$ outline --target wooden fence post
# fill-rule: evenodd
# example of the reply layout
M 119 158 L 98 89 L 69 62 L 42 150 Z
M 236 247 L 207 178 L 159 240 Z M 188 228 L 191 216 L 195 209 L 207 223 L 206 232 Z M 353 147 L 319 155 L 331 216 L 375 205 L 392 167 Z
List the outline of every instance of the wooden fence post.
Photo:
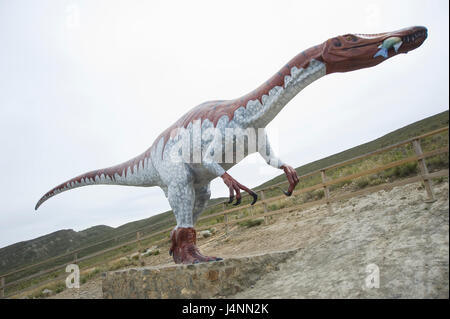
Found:
M 264 212 L 265 215 L 268 211 L 267 204 L 264 202 L 266 198 L 265 197 L 264 191 L 262 189 L 261 192 L 261 198 L 263 202 L 263 206 Z M 266 225 L 268 224 L 268 220 L 267 216 L 264 216 L 264 224 Z
M 229 230 L 228 221 L 228 215 L 226 214 L 224 214 L 224 218 L 225 226 L 226 235 L 228 235 Z
M 77 258 L 78 260 L 78 254 L 76 253 L 74 253 L 74 262 L 72 263 L 77 264 L 78 263 Z
M 229 231 L 228 224 L 228 215 L 225 213 L 226 209 L 226 205 L 227 204 L 223 203 L 224 218 L 225 228 L 225 232 L 227 236 Z
M 420 174 L 429 198 L 425 201 L 429 202 L 433 202 L 436 200 L 433 192 L 431 180 L 427 177 L 429 173 L 426 163 L 424 158 L 422 158 L 418 160 L 418 164 L 420 172 Z M 421 142 L 417 139 L 413 140 L 413 145 L 416 155 L 420 157 L 423 153 L 420 143 Z
M 141 239 L 141 234 L 139 230 L 136 234 L 137 242 L 138 256 L 138 260 L 141 261 L 141 242 L 140 237 Z
M 328 185 L 327 187 L 326 184 L 323 188 L 325 197 L 326 198 L 327 206 L 328 210 L 330 214 L 333 214 L 333 211 L 332 206 L 330 201 L 330 197 Z M 325 175 L 325 170 L 321 170 L 321 175 L 322 183 L 325 183 L 327 180 L 326 173 Z
M 137 246 L 139 251 L 141 248 L 140 234 L 139 230 L 136 234 L 137 242 Z
M 4 298 L 5 296 L 5 277 L 1 277 L 0 280 L 0 298 Z

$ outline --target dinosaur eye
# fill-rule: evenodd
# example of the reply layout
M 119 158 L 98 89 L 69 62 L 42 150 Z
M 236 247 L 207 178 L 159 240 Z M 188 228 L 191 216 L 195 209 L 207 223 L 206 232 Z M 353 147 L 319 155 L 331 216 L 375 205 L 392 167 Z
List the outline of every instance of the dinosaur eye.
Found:
M 345 37 L 347 41 L 349 41 L 356 42 L 358 40 L 357 37 L 354 36 L 354 35 L 348 34 L 350 35 L 346 35 Z

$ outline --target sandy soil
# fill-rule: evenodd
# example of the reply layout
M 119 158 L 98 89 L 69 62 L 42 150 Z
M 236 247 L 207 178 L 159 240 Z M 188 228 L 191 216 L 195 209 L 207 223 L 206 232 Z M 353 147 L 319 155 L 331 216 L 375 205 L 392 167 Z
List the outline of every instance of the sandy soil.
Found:
M 272 251 L 300 248 L 299 252 L 287 262 L 281 265 L 279 271 L 268 274 L 255 284 L 254 288 L 238 293 L 235 298 L 351 298 L 448 297 L 449 223 L 448 219 L 449 193 L 448 182 L 434 186 L 437 199 L 435 203 L 425 203 L 425 192 L 418 183 L 397 187 L 389 191 L 382 191 L 333 204 L 332 213 L 324 205 L 275 217 L 268 224 L 250 228 L 232 227 L 227 237 L 220 228 L 215 236 L 205 239 L 199 239 L 199 247 L 203 253 L 222 257 L 243 256 Z M 100 277 L 83 285 L 78 289 L 66 290 L 50 298 L 102 298 Z M 365 288 L 366 268 L 370 264 L 377 264 L 380 272 L 380 289 Z M 167 252 L 169 246 L 158 247 L 162 254 L 145 258 L 146 265 L 161 265 L 173 262 Z

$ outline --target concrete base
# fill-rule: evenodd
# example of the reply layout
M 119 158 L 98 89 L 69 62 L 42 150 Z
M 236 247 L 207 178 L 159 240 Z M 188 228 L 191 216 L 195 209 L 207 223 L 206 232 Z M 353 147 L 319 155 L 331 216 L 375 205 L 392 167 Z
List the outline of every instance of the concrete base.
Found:
M 265 274 L 275 270 L 279 270 L 278 264 L 284 262 L 299 251 L 297 250 L 290 250 L 246 257 L 225 259 L 221 261 L 188 265 L 170 265 L 158 267 L 149 267 L 135 268 L 105 273 L 102 284 L 103 298 L 107 299 L 118 298 L 160 299 L 175 298 L 201 298 L 226 297 L 250 287 Z

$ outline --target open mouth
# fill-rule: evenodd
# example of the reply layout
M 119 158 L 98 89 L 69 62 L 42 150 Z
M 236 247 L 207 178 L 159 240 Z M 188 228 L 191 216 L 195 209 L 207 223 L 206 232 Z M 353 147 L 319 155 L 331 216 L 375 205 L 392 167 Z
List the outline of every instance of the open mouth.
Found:
M 427 29 L 422 29 L 410 34 L 400 37 L 391 37 L 386 39 L 380 44 L 379 49 L 388 49 L 394 47 L 396 53 L 402 44 L 412 44 L 416 43 L 420 39 L 426 40 L 427 36 Z M 374 44 L 373 41 L 372 43 L 367 43 L 353 46 L 343 49 L 348 50 L 369 46 Z M 367 38 L 371 38 L 367 35 L 363 35 Z M 371 35 L 374 37 L 377 35 Z
M 388 53 L 389 49 L 393 48 L 397 54 L 402 45 L 405 44 L 407 45 L 410 44 L 416 45 L 418 41 L 422 40 L 422 43 L 426 39 L 427 35 L 427 29 L 422 29 L 413 33 L 400 37 L 396 36 L 390 37 L 384 40 L 382 44 L 378 46 L 378 50 L 373 57 L 374 58 L 381 56 L 382 57 L 387 58 L 389 57 Z
M 417 40 L 421 38 L 427 39 L 427 30 L 425 29 L 414 32 L 413 34 L 412 34 L 401 37 L 402 42 L 405 43 L 413 43 Z

